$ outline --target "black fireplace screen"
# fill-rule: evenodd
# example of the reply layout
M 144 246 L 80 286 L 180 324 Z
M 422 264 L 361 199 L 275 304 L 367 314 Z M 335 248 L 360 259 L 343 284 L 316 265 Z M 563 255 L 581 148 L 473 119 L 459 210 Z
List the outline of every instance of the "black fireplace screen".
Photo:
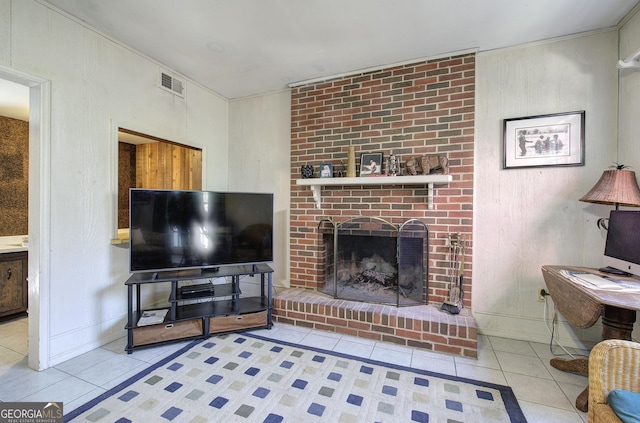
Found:
M 355 301 L 403 306 L 427 304 L 428 250 L 428 227 L 418 219 L 412 219 L 398 226 L 380 218 L 359 216 L 338 224 L 329 218 L 322 219 L 318 227 L 322 236 L 322 245 L 324 260 L 324 283 L 319 284 L 321 291 L 336 298 Z

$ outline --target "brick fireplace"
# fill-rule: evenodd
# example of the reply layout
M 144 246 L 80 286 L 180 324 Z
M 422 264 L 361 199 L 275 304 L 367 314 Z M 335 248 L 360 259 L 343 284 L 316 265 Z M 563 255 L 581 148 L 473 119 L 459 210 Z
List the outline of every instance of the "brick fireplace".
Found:
M 290 259 L 291 287 L 274 298 L 274 317 L 277 321 L 473 357 L 477 354 L 476 327 L 471 314 L 473 177 L 474 153 L 475 54 L 469 54 L 397 66 L 292 88 L 291 113 L 291 154 Z M 320 292 L 327 281 L 324 260 L 325 240 L 318 226 L 323 219 L 343 222 L 359 216 L 384 219 L 398 226 L 410 219 L 418 219 L 428 227 L 428 262 L 423 305 L 403 307 L 338 299 Z M 335 185 L 322 187 L 321 210 L 317 207 L 309 187 L 296 185 L 302 164 L 312 164 L 318 176 L 320 162 L 331 162 L 337 171 L 347 164 L 347 150 L 355 146 L 357 158 L 362 153 L 382 152 L 385 158 L 392 152 L 403 162 L 410 158 L 425 155 L 447 155 L 452 182 L 434 187 L 433 208 L 428 208 L 426 184 L 403 184 L 401 175 L 396 185 Z M 451 233 L 462 233 L 467 241 L 464 284 L 464 309 L 458 316 L 440 312 L 440 305 L 448 296 L 448 240 Z

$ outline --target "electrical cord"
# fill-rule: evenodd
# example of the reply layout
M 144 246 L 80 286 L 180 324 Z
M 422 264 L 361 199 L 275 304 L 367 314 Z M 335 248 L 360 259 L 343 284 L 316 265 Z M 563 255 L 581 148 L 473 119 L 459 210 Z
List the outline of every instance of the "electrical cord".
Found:
M 544 305 L 543 318 L 546 327 L 551 336 L 549 344 L 549 349 L 552 355 L 557 356 L 563 355 L 567 355 L 573 359 L 577 358 L 574 354 L 570 353 L 560 342 L 555 339 L 555 327 L 558 321 L 557 316 L 557 311 L 554 304 L 554 310 L 552 320 L 552 325 L 550 329 L 548 322 L 548 310 L 547 295 L 544 295 Z M 553 346 L 554 342 L 558 346 L 566 353 L 564 354 L 556 354 L 553 350 Z

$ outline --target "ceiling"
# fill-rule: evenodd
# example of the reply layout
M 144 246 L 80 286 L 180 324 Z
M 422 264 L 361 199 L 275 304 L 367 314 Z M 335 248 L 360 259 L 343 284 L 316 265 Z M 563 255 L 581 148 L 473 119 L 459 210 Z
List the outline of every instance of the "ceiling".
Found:
M 230 99 L 244 97 L 283 89 L 291 83 L 319 79 L 370 68 L 472 50 L 484 51 L 617 26 L 640 0 L 320 0 L 38 0 L 50 4 L 87 23 L 101 32 L 149 56 L 167 67 Z
M 289 83 L 325 77 L 367 68 L 473 49 L 483 51 L 616 26 L 639 0 L 309 0 L 45 0 L 115 39 L 133 47 L 167 66 L 230 99 L 283 89 Z

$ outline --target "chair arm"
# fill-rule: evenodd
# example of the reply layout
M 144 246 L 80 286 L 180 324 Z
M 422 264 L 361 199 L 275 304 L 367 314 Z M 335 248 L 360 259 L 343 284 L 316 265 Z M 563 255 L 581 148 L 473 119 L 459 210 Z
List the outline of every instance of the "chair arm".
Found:
M 589 408 L 598 404 L 607 404 L 607 398 L 611 390 L 618 389 L 636 392 L 640 392 L 640 343 L 630 341 L 613 339 L 600 342 L 592 349 L 589 359 Z

